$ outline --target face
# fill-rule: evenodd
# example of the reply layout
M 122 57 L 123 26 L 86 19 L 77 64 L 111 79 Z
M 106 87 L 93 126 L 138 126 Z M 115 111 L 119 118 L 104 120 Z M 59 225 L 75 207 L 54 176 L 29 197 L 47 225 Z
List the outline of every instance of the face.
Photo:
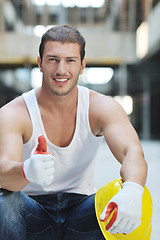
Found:
M 64 43 L 53 41 L 48 41 L 45 45 L 43 56 L 43 60 L 41 61 L 40 57 L 38 57 L 38 64 L 42 73 L 43 73 L 43 80 L 42 87 L 46 88 L 54 94 L 59 96 L 63 96 L 68 94 L 77 84 L 79 74 L 82 74 L 85 67 L 86 62 L 85 58 L 81 63 L 80 51 L 80 47 L 79 44 L 75 43 Z

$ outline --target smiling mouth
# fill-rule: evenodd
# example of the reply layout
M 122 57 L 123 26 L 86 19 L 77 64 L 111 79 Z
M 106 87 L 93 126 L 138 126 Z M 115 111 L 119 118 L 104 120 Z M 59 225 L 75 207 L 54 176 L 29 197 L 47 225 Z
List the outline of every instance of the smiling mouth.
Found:
M 65 82 L 69 80 L 69 77 L 63 76 L 53 76 L 53 80 L 57 81 L 55 82 L 60 82 L 61 83 Z
M 62 79 L 58 78 L 54 78 L 55 81 L 62 82 L 68 81 L 68 78 L 60 78 Z

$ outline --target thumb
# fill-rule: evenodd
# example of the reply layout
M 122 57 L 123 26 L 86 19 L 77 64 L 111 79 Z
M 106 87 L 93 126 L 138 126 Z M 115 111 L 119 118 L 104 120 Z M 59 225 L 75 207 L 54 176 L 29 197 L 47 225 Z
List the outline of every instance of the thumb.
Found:
M 108 231 L 116 220 L 118 212 L 118 207 L 116 203 L 114 202 L 110 202 L 105 213 L 105 217 L 103 213 L 102 214 L 100 218 L 101 221 L 103 222 L 107 221 L 107 220 L 113 211 L 113 214 L 109 222 L 106 226 L 106 230 Z
M 38 140 L 38 144 L 36 150 L 35 149 L 34 154 L 47 154 L 47 143 L 45 138 L 42 134 L 41 136 L 39 136 Z

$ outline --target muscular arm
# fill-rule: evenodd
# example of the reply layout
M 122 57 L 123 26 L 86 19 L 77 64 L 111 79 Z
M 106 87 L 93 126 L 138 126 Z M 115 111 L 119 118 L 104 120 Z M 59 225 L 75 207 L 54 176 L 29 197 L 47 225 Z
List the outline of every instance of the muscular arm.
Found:
M 23 134 L 23 129 L 22 118 L 19 111 L 19 107 L 16 108 L 16 103 L 15 105 L 11 103 L 11 104 L 7 105 L 1 109 L 0 110 L 0 186 L 5 189 L 12 191 L 18 191 L 25 187 L 28 182 L 27 182 L 23 176 L 22 170 L 23 138 L 22 140 Z
M 129 181 L 137 183 L 143 186 L 145 185 L 147 174 L 147 165 L 144 156 L 143 151 L 141 146 L 136 132 L 132 126 L 127 116 L 121 106 L 113 99 L 99 94 L 95 94 L 94 99 L 94 107 L 95 108 L 91 107 L 92 114 L 96 116 L 97 121 L 96 125 L 97 125 L 99 129 L 102 129 L 104 136 L 109 147 L 111 151 L 117 160 L 122 164 L 120 173 L 123 180 L 125 181 Z

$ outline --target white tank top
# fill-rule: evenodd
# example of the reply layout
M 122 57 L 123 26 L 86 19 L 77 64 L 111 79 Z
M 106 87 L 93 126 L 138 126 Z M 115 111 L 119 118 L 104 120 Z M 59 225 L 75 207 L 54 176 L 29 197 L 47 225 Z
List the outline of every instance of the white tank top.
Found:
M 74 135 L 72 140 L 70 144 L 66 147 L 59 147 L 50 142 L 46 134 L 43 124 L 34 89 L 28 92 L 23 94 L 24 99 L 32 122 L 32 129 L 33 127 L 32 135 L 29 141 L 23 145 L 23 161 L 30 158 L 31 153 L 38 143 L 38 137 L 42 134 L 44 135 L 47 141 L 47 151 L 53 154 L 56 158 L 55 163 L 55 176 L 53 181 L 48 187 L 43 187 L 37 184 L 33 183 L 29 183 L 22 191 L 29 195 L 37 195 L 54 193 L 59 191 L 76 193 L 85 194 L 91 194 L 95 192 L 94 185 L 94 176 L 95 156 L 102 138 L 94 136 L 90 129 L 89 118 L 89 89 L 78 85 L 78 100 L 76 120 L 76 125 Z

